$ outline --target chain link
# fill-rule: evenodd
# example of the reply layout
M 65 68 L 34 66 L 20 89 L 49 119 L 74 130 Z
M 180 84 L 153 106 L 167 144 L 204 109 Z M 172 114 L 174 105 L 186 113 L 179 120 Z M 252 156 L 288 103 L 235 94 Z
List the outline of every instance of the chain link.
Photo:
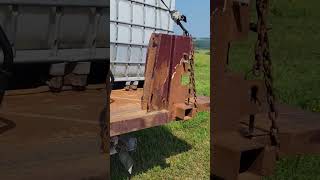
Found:
M 272 65 L 270 53 L 269 44 L 267 24 L 267 17 L 269 2 L 269 0 L 256 0 L 256 7 L 258 19 L 257 24 L 257 28 L 258 38 L 255 47 L 255 63 L 253 68 L 253 72 L 255 76 L 260 76 L 262 70 L 265 85 L 267 92 L 267 101 L 269 108 L 268 117 L 271 122 L 270 133 L 270 137 L 272 145 L 275 146 L 280 147 L 280 143 L 278 135 L 279 133 L 279 129 L 277 125 L 276 120 L 278 116 L 278 113 L 275 107 L 275 97 L 273 85 L 272 69 Z
M 107 108 L 108 104 L 105 104 L 105 106 L 101 113 L 100 114 L 99 120 L 100 128 L 100 133 L 101 143 L 100 148 L 102 153 L 104 153 L 108 152 L 109 145 L 107 144 L 109 136 L 109 129 L 107 120 L 108 120 Z M 112 102 L 110 97 L 111 97 L 112 88 L 114 83 L 114 77 L 111 70 L 109 69 L 106 79 L 106 93 L 108 97 L 106 99 L 106 103 L 110 103 L 111 104 Z M 107 84 L 108 83 L 110 84 Z
M 197 101 L 196 84 L 195 80 L 195 76 L 194 72 L 195 72 L 194 64 L 195 66 L 194 61 L 194 50 L 192 50 L 191 53 L 189 60 L 190 67 L 190 71 L 189 82 L 190 82 L 189 89 L 189 93 L 190 97 L 192 92 L 193 95 L 194 101 L 194 107 L 197 108 L 198 106 Z
M 111 70 L 112 69 L 109 69 L 107 77 L 109 77 L 109 81 L 106 83 L 110 83 L 108 88 L 107 90 L 109 91 L 109 96 L 111 96 L 111 92 L 112 92 L 115 81 L 115 78 Z
M 102 153 L 107 153 L 108 151 L 109 145 L 107 144 L 109 136 L 109 129 L 107 121 L 106 123 L 107 119 L 107 107 L 104 107 L 104 108 L 100 114 L 99 120 L 100 128 L 100 135 L 101 141 L 100 148 Z

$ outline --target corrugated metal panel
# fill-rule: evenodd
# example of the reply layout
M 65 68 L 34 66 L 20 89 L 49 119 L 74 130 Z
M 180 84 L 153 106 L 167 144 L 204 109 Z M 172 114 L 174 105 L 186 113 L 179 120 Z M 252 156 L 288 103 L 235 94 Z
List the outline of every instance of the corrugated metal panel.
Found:
M 108 35 L 109 31 L 107 19 L 109 19 L 109 8 L 107 4 L 104 0 L 81 0 L 77 1 L 71 0 L 0 0 L 0 23 L 13 45 L 14 43 L 15 56 L 14 63 L 50 62 L 81 61 L 88 61 L 105 60 L 108 56 L 109 50 L 107 46 L 109 41 Z
M 19 5 L 27 5 L 46 6 L 72 6 L 95 7 L 106 7 L 106 0 L 1 0 L 0 3 L 1 4 L 13 5 L 11 4 Z
M 169 33 L 173 32 L 173 27 L 174 23 L 171 19 L 169 12 L 160 0 L 110 0 L 110 53 L 111 69 L 115 77 L 115 81 L 129 81 L 144 80 L 145 63 L 148 43 L 152 33 L 154 32 L 163 33 Z M 172 11 L 175 7 L 175 0 L 164 0 Z

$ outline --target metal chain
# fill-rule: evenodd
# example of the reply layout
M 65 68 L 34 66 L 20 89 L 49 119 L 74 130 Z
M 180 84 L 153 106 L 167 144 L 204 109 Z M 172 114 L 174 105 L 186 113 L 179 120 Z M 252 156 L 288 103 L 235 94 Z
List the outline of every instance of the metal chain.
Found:
M 109 129 L 107 121 L 106 123 L 107 119 L 107 107 L 103 107 L 105 108 L 101 111 L 99 119 L 100 131 L 100 135 L 101 141 L 100 148 L 102 153 L 107 153 L 108 151 L 109 145 L 107 144 L 109 136 L 108 131 L 109 133 Z
M 110 68 L 111 67 L 107 67 L 108 71 L 106 79 L 106 95 L 107 93 L 106 103 L 104 108 L 100 114 L 99 122 L 100 124 L 100 132 L 101 144 L 100 148 L 103 153 L 106 153 L 108 150 L 109 145 L 107 143 L 109 136 L 109 129 L 107 119 L 108 114 L 107 107 L 109 102 L 109 106 L 112 103 L 111 96 L 112 91 L 115 80 L 114 76 Z
M 99 119 L 100 128 L 100 132 L 101 144 L 100 146 L 101 152 L 105 153 L 108 152 L 109 145 L 107 143 L 109 136 L 109 129 L 107 120 L 108 120 L 107 116 L 108 116 L 107 108 L 108 104 L 105 104 L 105 106 L 103 110 L 101 111 Z M 114 77 L 111 70 L 108 68 L 109 70 L 106 79 L 106 95 L 107 93 L 106 103 L 111 103 L 109 104 L 113 103 L 109 101 L 112 99 L 110 98 L 114 81 Z M 108 83 L 110 84 L 107 84 Z
M 109 82 L 106 83 L 110 83 L 108 90 L 109 92 L 109 96 L 111 96 L 111 93 L 115 82 L 115 78 L 111 70 L 110 68 L 108 72 Z
M 194 71 L 195 73 L 194 64 L 194 52 L 192 49 L 191 54 L 191 55 L 189 59 L 190 69 L 190 73 L 189 80 L 190 84 L 189 88 L 189 92 L 190 96 L 192 92 L 193 95 L 194 101 L 194 107 L 197 108 L 198 106 L 197 101 L 196 84 L 195 80 L 195 76 Z
M 277 111 L 275 107 L 275 97 L 273 85 L 272 69 L 272 65 L 270 53 L 269 44 L 267 24 L 267 17 L 269 2 L 269 0 L 256 0 L 256 7 L 258 19 L 257 24 L 257 29 L 258 37 L 255 48 L 255 64 L 253 68 L 254 75 L 260 76 L 262 70 L 267 93 L 267 101 L 269 108 L 268 117 L 271 122 L 270 133 L 271 142 L 273 146 L 280 147 L 280 143 L 278 135 L 279 133 L 279 129 L 276 123 L 276 120 L 278 115 Z

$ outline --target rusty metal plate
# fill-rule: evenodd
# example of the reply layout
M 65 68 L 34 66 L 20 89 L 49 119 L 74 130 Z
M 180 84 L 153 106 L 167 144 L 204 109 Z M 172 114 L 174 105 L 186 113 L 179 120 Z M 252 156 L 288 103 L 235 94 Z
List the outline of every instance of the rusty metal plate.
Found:
M 60 134 L 69 133 L 70 136 L 76 136 L 87 133 L 94 135 L 99 131 L 99 117 L 102 110 L 103 110 L 105 98 L 105 90 L 89 90 L 84 92 L 75 92 L 67 91 L 55 94 L 50 92 L 38 93 L 33 94 L 15 95 L 9 91 L 3 102 L 0 112 L 0 116 L 3 118 L 13 122 L 16 124 L 16 128 L 3 133 L 1 140 L 11 142 L 21 141 L 24 138 L 24 142 L 29 141 L 51 138 L 58 138 Z
M 66 179 L 86 179 L 92 177 L 103 179 L 107 178 L 106 161 L 106 157 L 99 152 L 99 115 L 104 106 L 105 90 L 90 90 L 82 92 L 74 92 L 68 91 L 56 94 L 48 92 L 39 93 L 42 88 L 33 91 L 31 90 L 9 91 L 5 97 L 0 112 L 0 152 L 1 156 L 0 165 L 1 178 L 14 180 L 25 179 Z
M 111 95 L 110 114 L 110 137 L 114 136 L 128 133 L 166 124 L 170 122 L 176 119 L 169 118 L 170 112 L 167 110 L 161 110 L 148 113 L 146 110 L 142 110 L 141 105 L 141 98 L 143 93 L 143 89 L 139 89 L 135 91 L 113 90 Z M 204 111 L 209 109 L 208 104 L 209 106 L 209 97 L 200 97 L 199 106 L 202 106 L 201 110 Z
M 282 156 L 288 155 L 307 154 L 319 154 L 320 150 L 320 113 L 316 113 L 304 111 L 298 108 L 287 105 L 281 104 L 277 106 L 279 109 L 279 116 L 277 122 L 279 126 L 280 130 L 280 140 L 281 144 L 280 148 L 280 152 Z M 270 127 L 270 122 L 266 114 L 258 114 L 255 126 L 256 130 L 259 131 L 268 132 Z M 248 122 L 248 117 L 243 117 L 241 122 Z
M 139 89 L 135 91 L 116 90 L 112 91 L 111 97 L 110 112 L 110 136 L 112 137 L 118 135 L 124 134 L 149 128 L 161 125 L 163 125 L 172 121 L 169 117 L 169 112 L 165 110 L 150 112 L 141 109 L 141 103 L 142 89 Z
M 185 99 L 187 95 L 187 89 L 181 85 L 181 82 L 178 82 L 185 71 L 181 68 L 184 57 L 189 57 L 193 49 L 192 42 L 192 38 L 185 36 L 180 36 L 161 34 L 153 34 L 149 45 L 147 58 L 146 77 L 144 86 L 143 103 L 143 109 L 146 109 L 148 111 L 152 111 L 166 109 L 172 112 L 174 103 L 184 103 Z M 177 79 L 176 76 L 180 76 Z

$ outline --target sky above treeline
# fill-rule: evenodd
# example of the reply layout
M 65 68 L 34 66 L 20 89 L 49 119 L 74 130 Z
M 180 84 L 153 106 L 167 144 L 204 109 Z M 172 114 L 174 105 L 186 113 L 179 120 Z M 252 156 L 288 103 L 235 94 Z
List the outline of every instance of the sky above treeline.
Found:
M 185 23 L 184 25 L 192 36 L 198 38 L 209 38 L 210 36 L 210 0 L 176 0 L 176 9 L 186 16 L 188 21 L 186 25 Z M 177 34 L 182 34 L 182 32 L 178 26 L 174 26 L 176 27 L 174 29 Z

